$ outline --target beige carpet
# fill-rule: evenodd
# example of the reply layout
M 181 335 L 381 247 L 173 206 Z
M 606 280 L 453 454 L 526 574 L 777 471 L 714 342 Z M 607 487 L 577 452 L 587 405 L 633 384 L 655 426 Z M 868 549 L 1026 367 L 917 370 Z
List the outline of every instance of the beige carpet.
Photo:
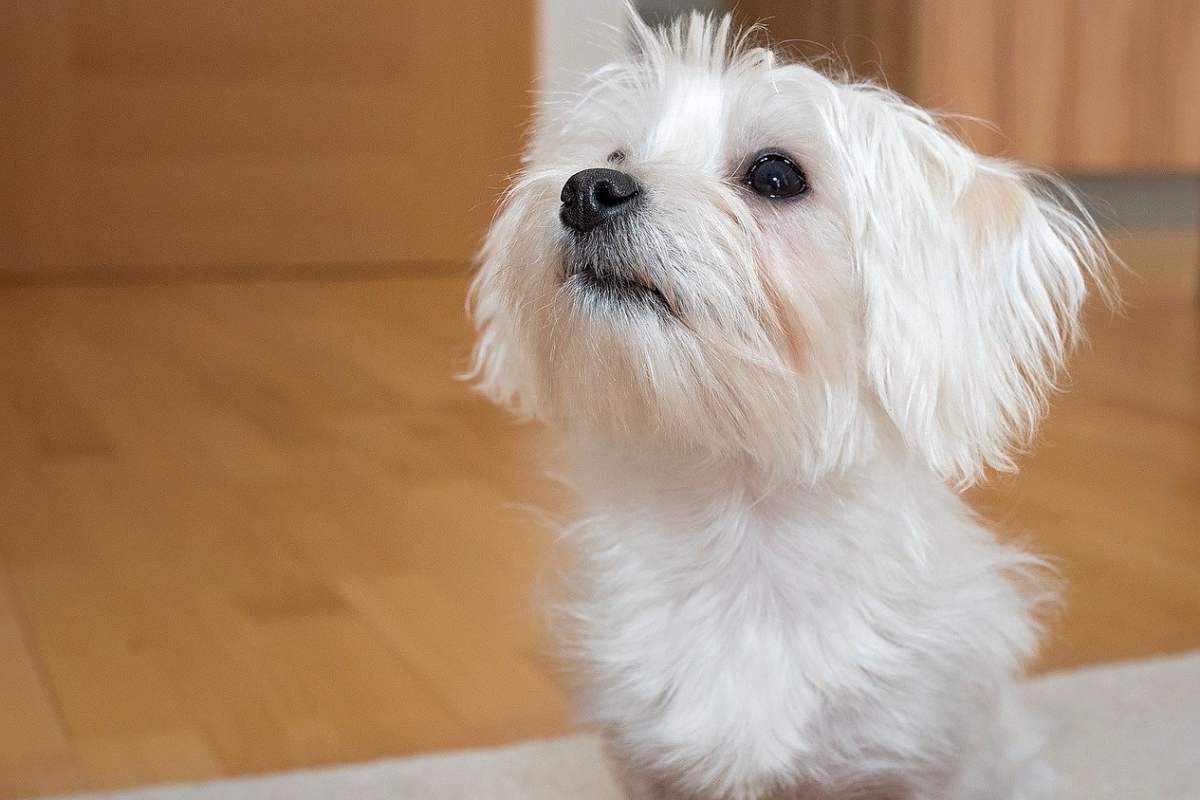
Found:
M 1054 733 L 1051 754 L 1061 773 L 1061 800 L 1200 800 L 1200 654 L 1098 667 L 1046 676 L 1026 686 L 1027 698 L 1051 721 Z M 526 743 L 497 749 L 455 752 L 270 776 L 77 797 L 92 800 L 456 800 L 619 800 L 619 794 L 607 774 L 594 736 L 580 735 L 552 741 Z

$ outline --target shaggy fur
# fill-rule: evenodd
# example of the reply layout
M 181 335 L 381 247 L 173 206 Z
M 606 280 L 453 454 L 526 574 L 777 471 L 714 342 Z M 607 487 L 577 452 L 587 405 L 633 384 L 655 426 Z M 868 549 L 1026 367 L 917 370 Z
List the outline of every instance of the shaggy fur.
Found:
M 1052 797 L 1052 778 L 1037 759 L 1037 732 L 1013 701 L 1013 676 L 1037 648 L 1037 559 L 996 541 L 955 493 L 991 468 L 1012 469 L 1012 450 L 1029 440 L 1073 340 L 1089 277 L 1105 282 L 1105 252 L 1091 222 L 1069 198 L 1015 165 L 975 154 L 939 127 L 934 118 L 877 86 L 832 79 L 730 35 L 729 22 L 696 15 L 656 32 L 634 20 L 635 54 L 596 73 L 581 97 L 543 107 L 523 172 L 515 179 L 485 244 L 470 306 L 479 331 L 473 374 L 490 398 L 561 431 L 585 514 L 564 536 L 578 557 L 564 616 L 566 654 L 578 669 L 580 710 L 603 729 L 631 799 L 759 800 L 764 798 L 1026 800 Z M 645 195 L 636 211 L 583 236 L 559 223 L 560 191 L 570 175 L 589 167 L 615 167 L 637 178 Z M 757 154 L 782 151 L 804 168 L 812 189 L 796 199 L 770 200 L 752 193 L 741 179 Z M 597 291 L 578 277 L 583 264 L 653 291 L 653 298 Z

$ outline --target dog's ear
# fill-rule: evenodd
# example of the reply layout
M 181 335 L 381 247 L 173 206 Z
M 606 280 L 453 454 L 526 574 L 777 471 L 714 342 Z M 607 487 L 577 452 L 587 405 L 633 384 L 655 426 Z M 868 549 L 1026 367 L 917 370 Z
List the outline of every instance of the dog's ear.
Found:
M 979 156 L 944 131 L 930 115 L 879 89 L 853 86 L 841 138 L 851 165 L 847 199 L 865 300 L 865 367 L 871 387 L 910 448 L 918 450 L 936 473 L 963 486 L 978 480 L 986 468 L 1013 470 L 1012 451 L 1028 440 L 1044 412 L 1048 395 L 1079 332 L 1079 317 L 1090 279 L 1108 289 L 1107 251 L 1091 219 L 1066 189 L 1008 163 Z
M 536 415 L 535 389 L 522 325 L 515 315 L 521 313 L 513 283 L 513 265 L 508 261 L 518 257 L 513 242 L 523 223 L 518 203 L 505 202 L 489 230 L 478 259 L 479 266 L 468 293 L 467 312 L 477 331 L 469 372 L 461 377 L 470 381 L 487 398 L 521 418 L 530 418 Z

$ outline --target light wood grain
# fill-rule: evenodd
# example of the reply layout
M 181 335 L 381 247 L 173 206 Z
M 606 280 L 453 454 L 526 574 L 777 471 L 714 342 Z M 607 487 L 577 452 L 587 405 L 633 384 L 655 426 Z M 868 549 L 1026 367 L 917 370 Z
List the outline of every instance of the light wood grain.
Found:
M 953 125 L 978 149 L 1065 171 L 1195 171 L 1200 169 L 1200 110 L 1194 98 L 1200 94 L 1200 4 L 1190 0 L 945 0 L 743 0 L 736 8 L 744 20 L 766 19 L 773 39 L 797 43 L 796 51 L 807 57 L 831 51 L 858 74 L 883 79 L 893 88 L 925 106 L 974 118 L 956 120 Z
M 0 269 L 380 262 L 402 259 L 468 259 L 482 233 L 504 175 L 515 168 L 531 86 L 532 3 L 467 0 L 449 13 L 437 4 L 375 0 L 258 0 L 215 8 L 203 0 L 108 0 L 73 4 L 64 0 L 11 0 L 0 11 L 0 66 L 5 76 L 0 195 Z
M 194 730 L 168 731 L 147 734 L 106 736 L 82 739 L 76 745 L 80 767 L 89 786 L 97 788 L 118 788 L 134 784 L 150 784 L 177 781 L 198 781 L 218 777 L 222 772 L 206 739 L 200 732 Z
M 534 599 L 554 538 L 544 520 L 516 503 L 562 512 L 570 503 L 536 467 L 537 430 L 513 424 L 454 380 L 471 340 L 462 313 L 466 268 L 454 274 L 327 275 L 324 279 L 14 286 L 0 292 L 0 620 L 0 799 L 64 790 L 265 771 L 558 734 L 568 728 L 569 710 Z M 1126 318 L 1092 314 L 1093 344 L 1075 359 L 1073 392 L 1057 399 L 1043 436 L 1018 477 L 999 479 L 971 499 L 1010 536 L 1030 532 L 1036 548 L 1057 560 L 1068 582 L 1066 611 L 1052 632 L 1041 667 L 1060 667 L 1200 647 L 1200 315 L 1194 302 L 1197 239 L 1189 234 L 1138 236 L 1120 247 L 1141 277 L 1122 276 L 1130 307 Z
M 29 774 L 48 770 L 56 775 L 47 788 L 69 789 L 75 785 L 71 744 L 53 695 L 43 676 L 43 669 L 28 633 L 25 620 L 14 605 L 6 576 L 0 572 L 0 796 L 14 796 L 33 784 Z

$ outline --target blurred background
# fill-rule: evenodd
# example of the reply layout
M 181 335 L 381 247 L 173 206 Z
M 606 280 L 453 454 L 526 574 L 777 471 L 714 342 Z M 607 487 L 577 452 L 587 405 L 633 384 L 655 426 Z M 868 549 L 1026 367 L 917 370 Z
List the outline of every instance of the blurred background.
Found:
M 535 89 L 561 92 L 621 48 L 622 6 L 613 0 L 465 0 L 452 4 L 398 0 L 5 0 L 0 18 L 0 798 L 268 771 L 558 734 L 569 727 L 568 707 L 532 596 L 554 534 L 520 503 L 559 513 L 570 505 L 536 469 L 539 431 L 514 425 L 454 380 L 470 347 L 462 306 L 472 257 L 523 140 Z M 1086 192 L 1125 262 L 1126 314 L 1091 313 L 1092 343 L 1074 359 L 1072 393 L 1057 399 L 1040 443 L 1017 477 L 998 477 L 970 498 L 1008 536 L 1031 536 L 1068 578 L 1067 605 L 1036 668 L 1046 670 L 1200 647 L 1200 323 L 1195 296 L 1200 263 L 1200 3 L 1195 0 L 825 0 L 740 0 L 741 20 L 766 19 L 773 40 L 804 57 L 835 57 L 924 104 L 993 122 L 957 126 L 975 146 L 1063 172 Z M 694 4 L 646 1 L 641 11 L 656 20 Z

